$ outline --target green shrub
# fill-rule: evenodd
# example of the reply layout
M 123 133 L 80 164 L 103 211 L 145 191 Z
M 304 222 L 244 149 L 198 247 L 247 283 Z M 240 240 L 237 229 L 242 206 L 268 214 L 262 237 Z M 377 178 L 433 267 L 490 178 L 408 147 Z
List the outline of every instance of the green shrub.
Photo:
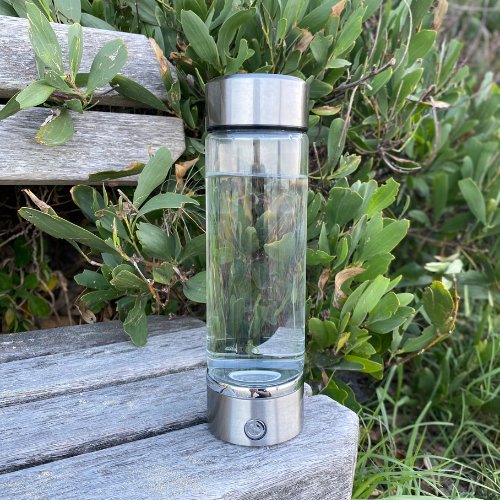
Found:
M 50 7 L 46 14 L 63 22 L 80 21 L 83 25 L 143 33 L 153 38 L 167 93 L 167 111 L 184 119 L 188 136 L 184 162 L 175 167 L 181 177 L 189 170 L 188 180 L 179 183 L 166 171 L 152 182 L 151 168 L 140 166 L 128 173 L 142 172 L 135 193 L 112 200 L 92 188 L 78 186 L 72 190 L 75 201 L 96 228 L 91 231 L 73 228 L 54 214 L 23 208 L 20 214 L 51 234 L 91 248 L 88 259 L 97 269 L 77 275 L 77 281 L 91 289 L 81 299 L 86 308 L 95 311 L 109 300 L 115 300 L 126 330 L 138 345 L 146 342 L 146 313 L 174 311 L 180 302 L 189 308 L 187 300 L 204 301 L 203 201 L 198 195 L 204 172 L 204 85 L 211 77 L 238 72 L 284 73 L 306 79 L 310 86 L 310 189 L 308 209 L 308 377 L 316 388 L 349 405 L 356 405 L 349 387 L 336 376 L 344 370 L 361 371 L 380 379 L 385 366 L 404 363 L 449 337 L 456 323 L 476 331 L 478 349 L 492 350 L 484 331 L 492 332 L 498 299 L 498 231 L 500 227 L 498 204 L 498 90 L 489 76 L 478 83 L 459 62 L 461 45 L 456 39 L 440 43 L 435 29 L 442 22 L 442 9 L 432 10 L 433 1 L 286 1 L 196 2 L 185 0 L 171 3 L 149 0 L 142 2 L 82 2 L 82 12 L 60 13 Z M 148 164 L 169 164 L 166 151 L 160 151 Z M 465 316 L 457 316 L 459 296 L 463 297 Z M 140 214 L 149 203 L 159 209 Z M 111 171 L 92 180 L 116 177 Z M 162 54 L 175 65 L 175 76 Z M 162 206 L 158 200 L 178 200 Z M 151 188 L 141 192 L 144 182 Z

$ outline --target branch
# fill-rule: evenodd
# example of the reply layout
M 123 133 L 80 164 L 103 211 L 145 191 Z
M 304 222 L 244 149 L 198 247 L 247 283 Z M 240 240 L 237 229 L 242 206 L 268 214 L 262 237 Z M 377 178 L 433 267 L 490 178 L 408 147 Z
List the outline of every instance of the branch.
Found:
M 332 100 L 336 96 L 343 93 L 349 89 L 358 86 L 363 83 L 367 80 L 375 76 L 396 64 L 396 58 L 391 58 L 388 62 L 378 68 L 374 69 L 367 74 L 362 76 L 361 78 L 353 82 L 343 84 L 338 87 L 332 92 L 331 96 Z

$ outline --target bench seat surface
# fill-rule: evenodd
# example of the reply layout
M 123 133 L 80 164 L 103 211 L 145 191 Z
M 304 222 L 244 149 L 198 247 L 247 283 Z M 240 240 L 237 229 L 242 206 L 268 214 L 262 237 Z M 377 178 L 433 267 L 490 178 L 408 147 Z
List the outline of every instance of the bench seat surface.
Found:
M 277 446 L 260 448 L 247 448 L 224 443 L 211 436 L 206 426 L 204 323 L 194 318 L 151 317 L 149 321 L 151 336 L 146 347 L 137 349 L 126 338 L 119 321 L 0 336 L 0 490 L 2 498 L 30 499 L 47 498 L 82 499 L 112 498 L 129 499 L 287 499 L 350 499 L 357 447 L 358 419 L 353 412 L 324 396 L 305 397 L 305 429 L 297 438 Z

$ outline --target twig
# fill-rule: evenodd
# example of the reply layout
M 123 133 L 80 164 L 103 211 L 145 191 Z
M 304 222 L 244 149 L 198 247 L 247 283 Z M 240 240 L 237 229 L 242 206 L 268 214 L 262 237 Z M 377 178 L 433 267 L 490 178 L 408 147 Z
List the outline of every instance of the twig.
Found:
M 412 168 L 402 168 L 393 163 L 390 159 L 389 161 L 388 153 L 382 148 L 378 150 L 387 166 L 394 172 L 407 175 L 412 173 L 421 169 L 421 166 L 416 166 Z M 413 160 L 403 159 L 399 158 L 397 159 L 391 155 L 396 161 L 400 161 L 404 163 L 410 163 L 414 164 Z
M 367 80 L 381 73 L 390 67 L 394 66 L 397 60 L 393 57 L 386 63 L 378 68 L 374 69 L 367 74 L 362 76 L 361 78 L 353 82 L 348 83 L 341 85 L 334 90 L 331 95 L 332 98 L 329 102 L 336 96 L 343 93 L 349 89 L 355 87 L 357 87 L 363 83 Z

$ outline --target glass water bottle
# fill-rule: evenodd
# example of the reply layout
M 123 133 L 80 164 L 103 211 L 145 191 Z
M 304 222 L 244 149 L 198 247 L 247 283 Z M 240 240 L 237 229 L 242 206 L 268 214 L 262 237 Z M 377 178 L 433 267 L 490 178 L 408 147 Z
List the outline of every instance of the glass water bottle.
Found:
M 302 79 L 287 76 L 259 74 L 240 74 L 211 80 L 207 85 L 206 190 L 207 239 L 208 419 L 211 432 L 220 439 L 240 445 L 257 446 L 276 444 L 294 437 L 302 428 L 302 411 L 305 326 L 305 272 L 308 142 L 305 132 L 307 125 L 307 86 Z

